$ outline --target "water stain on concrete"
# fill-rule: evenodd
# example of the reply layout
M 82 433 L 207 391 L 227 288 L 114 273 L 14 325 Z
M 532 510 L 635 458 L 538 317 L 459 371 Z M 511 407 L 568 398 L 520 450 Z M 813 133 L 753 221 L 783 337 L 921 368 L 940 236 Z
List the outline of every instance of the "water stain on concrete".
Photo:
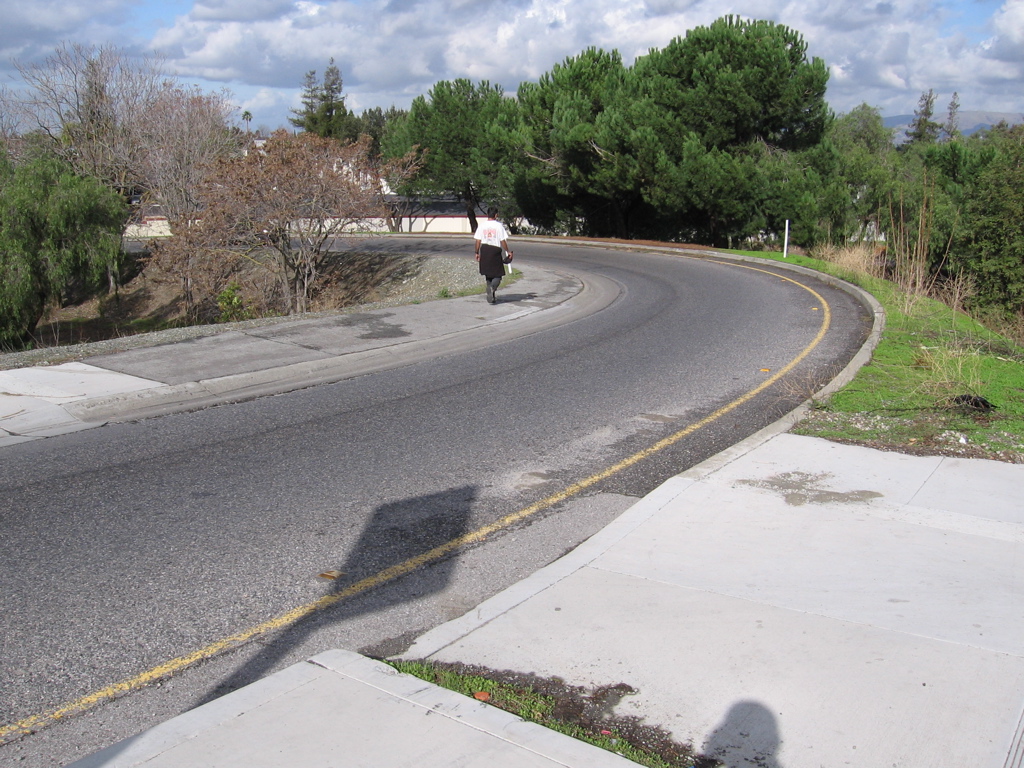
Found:
M 377 314 L 361 313 L 339 318 L 335 324 L 346 327 L 365 328 L 365 332 L 358 335 L 359 339 L 378 339 L 399 338 L 411 335 L 411 331 L 406 330 L 402 325 L 386 321 L 394 314 Z
M 793 471 L 758 480 L 739 480 L 739 484 L 760 488 L 778 493 L 783 496 L 787 504 L 794 506 L 802 506 L 806 504 L 842 504 L 865 503 L 873 499 L 882 497 L 882 493 L 866 490 L 858 490 L 841 492 L 827 488 L 827 481 L 834 476 L 829 473 L 812 473 Z
M 522 474 L 516 484 L 516 488 L 520 490 L 533 490 L 550 484 L 555 479 L 555 475 L 550 472 L 527 472 Z

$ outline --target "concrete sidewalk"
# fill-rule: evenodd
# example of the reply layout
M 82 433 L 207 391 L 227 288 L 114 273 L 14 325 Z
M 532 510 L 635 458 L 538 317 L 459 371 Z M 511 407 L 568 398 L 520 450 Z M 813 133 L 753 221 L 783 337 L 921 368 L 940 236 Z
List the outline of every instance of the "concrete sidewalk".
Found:
M 293 666 L 71 765 L 77 768 L 145 765 L 149 768 L 196 768 L 200 766 L 235 766 L 248 768 L 340 766 L 414 766 L 427 768 L 513 766 L 528 768 L 556 768 L 560 766 L 592 766 L 596 768 L 624 768 L 635 764 L 609 752 L 524 721 L 494 707 L 396 672 L 391 667 L 348 651 L 332 650 Z

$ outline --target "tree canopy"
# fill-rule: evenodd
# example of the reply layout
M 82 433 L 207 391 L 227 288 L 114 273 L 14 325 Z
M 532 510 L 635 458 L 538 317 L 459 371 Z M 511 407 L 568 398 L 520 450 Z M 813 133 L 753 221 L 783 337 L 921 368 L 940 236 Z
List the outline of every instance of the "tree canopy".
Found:
M 934 120 L 934 104 L 936 96 L 934 90 L 930 89 L 921 95 L 918 106 L 914 114 L 914 118 L 906 133 L 906 137 L 909 143 L 913 144 L 918 143 L 930 144 L 938 140 L 943 125 Z
M 473 229 L 476 225 L 476 214 L 484 203 L 496 201 L 508 187 L 509 168 L 515 161 L 512 139 L 516 118 L 516 104 L 504 96 L 502 88 L 484 81 L 478 84 L 460 79 L 437 82 L 428 95 L 415 98 L 408 114 L 400 119 L 384 139 L 384 152 L 388 157 L 401 157 L 412 151 L 417 151 L 420 171 L 401 191 L 424 194 L 451 195 L 464 204 Z
M 524 212 L 533 220 L 552 223 L 561 220 L 581 234 L 629 236 L 638 207 L 642 205 L 643 170 L 636 127 L 641 126 L 632 113 L 631 102 L 635 93 L 619 54 L 591 48 L 556 65 L 535 84 L 525 83 L 520 87 L 519 100 L 526 156 L 519 172 L 519 190 L 530 190 L 523 203 Z
M 477 85 L 465 80 L 437 83 L 428 96 L 419 98 L 384 150 L 394 154 L 418 145 L 425 159 L 414 189 L 425 193 L 453 195 L 465 203 L 471 219 L 483 202 L 503 202 L 507 213 L 520 212 L 538 226 L 597 236 L 687 238 L 717 243 L 756 232 L 765 220 L 766 197 L 771 195 L 753 162 L 757 143 L 778 152 L 795 152 L 816 146 L 832 118 L 824 99 L 828 71 L 819 59 L 809 60 L 800 34 L 772 22 L 749 22 L 729 17 L 697 29 L 625 67 L 619 54 L 592 48 L 555 66 L 535 83 L 522 83 L 515 103 L 503 98 L 500 88 L 485 82 Z
M 362 126 L 360 121 L 346 106 L 343 91 L 343 81 L 340 70 L 331 58 L 322 78 L 318 82 L 315 69 L 306 73 L 303 88 L 301 109 L 293 111 L 294 117 L 289 118 L 292 125 L 305 131 L 321 137 L 349 141 L 354 141 L 360 134 Z
M 781 149 L 794 150 L 810 147 L 820 140 L 832 114 L 824 100 L 829 71 L 821 59 L 808 60 L 806 43 L 798 32 L 770 21 L 750 21 L 727 15 L 706 27 L 696 27 L 660 50 L 655 50 L 635 63 L 640 90 L 657 108 L 658 131 L 667 145 L 677 145 L 692 133 L 708 148 L 727 149 L 759 141 Z
M 977 171 L 969 185 L 969 193 L 964 195 L 963 220 L 955 235 L 959 245 L 952 254 L 952 266 L 963 270 L 976 281 L 978 304 L 1017 314 L 1024 312 L 1024 124 L 1010 128 L 1002 127 L 993 131 L 989 139 L 994 150 L 976 165 Z

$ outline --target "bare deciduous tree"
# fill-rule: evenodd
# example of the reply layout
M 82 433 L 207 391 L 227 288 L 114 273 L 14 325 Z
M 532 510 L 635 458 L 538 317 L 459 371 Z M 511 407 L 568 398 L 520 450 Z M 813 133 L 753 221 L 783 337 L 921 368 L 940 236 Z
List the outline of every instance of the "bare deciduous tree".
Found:
M 202 299 L 195 294 L 198 276 L 217 273 L 216 264 L 233 264 L 245 256 L 274 270 L 284 299 L 282 308 L 290 314 L 306 312 L 338 237 L 347 237 L 385 220 L 388 212 L 381 186 L 381 175 L 401 173 L 402 169 L 375 167 L 370 156 L 370 137 L 349 144 L 307 133 L 293 135 L 278 130 L 261 148 L 253 148 L 243 156 L 221 160 L 213 167 L 200 188 L 198 219 L 176 222 L 174 237 L 159 248 L 158 259 L 182 276 L 187 301 L 197 307 Z
M 230 128 L 230 119 L 235 110 L 227 92 L 205 93 L 195 86 L 187 88 L 168 85 L 158 93 L 155 100 L 139 119 L 137 129 L 139 143 L 143 149 L 140 155 L 138 172 L 139 184 L 148 194 L 152 202 L 159 204 L 167 218 L 173 221 L 183 221 L 194 217 L 198 209 L 198 190 L 208 169 L 219 159 L 239 154 L 243 138 Z
M 17 96 L 7 86 L 0 84 L 0 140 L 8 142 L 21 133 L 20 126 L 20 111 L 17 107 L 18 103 Z
M 36 64 L 15 64 L 26 86 L 20 93 L 21 122 L 50 136 L 56 148 L 81 173 L 98 179 L 122 193 L 130 193 L 137 183 L 139 163 L 144 149 L 139 140 L 138 122 L 157 101 L 168 82 L 159 59 L 150 57 L 135 58 L 113 46 L 92 47 L 74 43 L 62 43 L 46 61 Z
M 175 222 L 174 233 L 172 237 L 157 243 L 151 258 L 158 268 L 178 279 L 181 287 L 181 299 L 186 317 L 192 322 L 209 319 L 216 294 L 227 286 L 246 252 L 226 242 L 220 231 L 221 221 L 219 211 L 205 211 L 202 219 L 182 220 Z

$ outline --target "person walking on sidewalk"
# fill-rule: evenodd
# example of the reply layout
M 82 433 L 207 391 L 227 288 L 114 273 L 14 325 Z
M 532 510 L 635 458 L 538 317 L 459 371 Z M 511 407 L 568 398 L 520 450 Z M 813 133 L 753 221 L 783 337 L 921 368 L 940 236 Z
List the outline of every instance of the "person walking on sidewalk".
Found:
M 505 273 L 505 264 L 502 254 L 506 251 L 508 262 L 512 261 L 513 253 L 509 248 L 507 241 L 508 234 L 503 224 L 496 219 L 497 210 L 492 207 L 487 210 L 487 218 L 480 222 L 474 235 L 475 241 L 475 256 L 479 264 L 479 271 L 485 278 L 487 290 L 487 302 L 493 304 L 497 303 L 496 291 Z

